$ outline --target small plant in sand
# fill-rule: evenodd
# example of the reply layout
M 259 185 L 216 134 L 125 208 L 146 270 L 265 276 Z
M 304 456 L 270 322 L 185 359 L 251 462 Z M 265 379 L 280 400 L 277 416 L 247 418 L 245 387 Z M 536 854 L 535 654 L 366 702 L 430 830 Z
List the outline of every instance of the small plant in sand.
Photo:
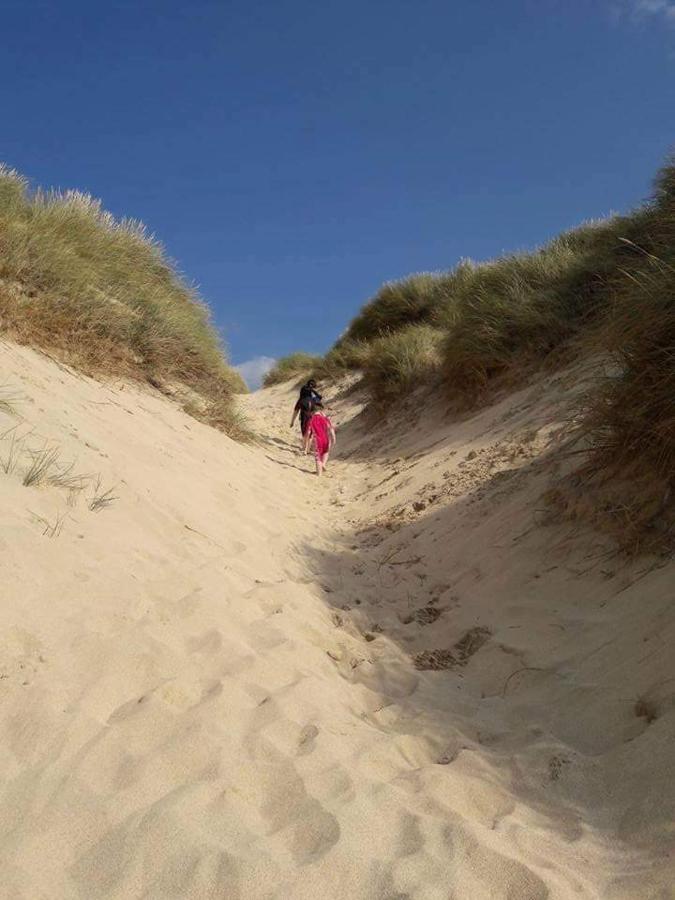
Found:
M 19 398 L 18 395 L 7 386 L 0 386 L 0 412 L 4 413 L 11 416 L 16 415 L 16 405 Z
M 63 513 L 57 513 L 53 522 L 32 512 L 35 521 L 41 525 L 43 537 L 55 538 L 60 535 L 67 516 Z
M 30 450 L 26 451 L 31 459 L 31 461 L 24 474 L 22 482 L 24 486 L 38 486 L 45 483 L 50 477 L 52 471 L 59 457 L 59 453 L 58 449 L 54 447 L 50 448 L 46 446 L 43 449 L 35 451 Z
M 82 491 L 91 479 L 90 475 L 79 475 L 74 473 L 75 462 L 64 465 L 60 465 L 60 451 L 58 447 L 50 447 L 46 444 L 41 450 L 26 450 L 30 462 L 23 476 L 23 486 L 35 486 L 48 485 L 74 492 Z
M 18 425 L 0 435 L 0 442 L 6 442 L 6 447 L 3 453 L 0 454 L 0 467 L 5 474 L 11 474 L 16 468 L 23 454 L 25 437 L 18 434 Z
M 110 506 L 118 497 L 114 495 L 114 487 L 104 491 L 102 488 L 102 484 L 100 476 L 97 479 L 93 497 L 89 500 L 88 507 L 91 512 L 98 512 Z

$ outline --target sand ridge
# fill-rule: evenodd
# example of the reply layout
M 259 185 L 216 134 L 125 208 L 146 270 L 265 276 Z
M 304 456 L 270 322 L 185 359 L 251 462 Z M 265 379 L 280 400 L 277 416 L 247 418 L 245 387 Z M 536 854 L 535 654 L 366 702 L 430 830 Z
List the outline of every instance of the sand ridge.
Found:
M 563 426 L 572 375 L 556 376 L 458 424 L 438 418 L 386 422 L 379 436 L 366 427 L 363 396 L 344 385 L 334 398 L 339 447 L 325 479 L 316 479 L 288 427 L 293 395 L 289 384 L 246 397 L 242 405 L 263 436 L 259 445 L 245 448 L 187 417 L 170 399 L 123 384 L 100 385 L 26 348 L 2 345 L 0 379 L 17 393 L 14 415 L 2 412 L 0 458 L 6 460 L 13 427 L 28 453 L 57 446 L 61 470 L 89 476 L 83 487 L 22 484 L 27 458 L 0 476 L 6 499 L 2 530 L 4 599 L 0 633 L 1 895 L 13 898 L 415 898 L 664 898 L 672 881 L 673 754 L 672 567 L 618 564 L 597 539 L 532 520 L 553 463 L 547 458 Z M 93 501 L 110 489 L 114 501 L 97 509 Z

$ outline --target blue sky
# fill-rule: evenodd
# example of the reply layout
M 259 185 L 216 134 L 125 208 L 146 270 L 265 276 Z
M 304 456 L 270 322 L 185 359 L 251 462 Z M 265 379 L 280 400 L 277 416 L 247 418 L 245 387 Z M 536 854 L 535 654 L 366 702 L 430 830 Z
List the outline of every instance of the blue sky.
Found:
M 210 304 L 236 363 L 262 356 L 273 358 L 297 349 L 323 352 L 381 283 L 414 271 L 447 268 L 463 255 L 479 259 L 534 245 L 581 220 L 632 207 L 648 194 L 654 172 L 672 147 L 675 100 L 675 3 L 664 0 L 371 0 L 246 2 L 150 0 L 104 4 L 68 1 L 4 0 L 0 41 L 0 93 L 4 124 L 0 157 L 39 185 L 88 190 L 116 214 L 143 219 Z

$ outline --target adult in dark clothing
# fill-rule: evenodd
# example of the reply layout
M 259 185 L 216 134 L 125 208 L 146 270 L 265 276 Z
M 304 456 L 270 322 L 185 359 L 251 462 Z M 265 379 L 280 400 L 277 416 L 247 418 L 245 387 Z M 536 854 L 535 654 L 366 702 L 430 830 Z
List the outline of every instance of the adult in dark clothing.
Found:
M 316 391 L 316 382 L 311 378 L 307 383 L 302 386 L 300 390 L 299 399 L 308 398 L 313 403 L 320 403 L 322 400 L 322 396 Z
M 308 382 L 301 387 L 299 397 L 295 405 L 290 426 L 292 429 L 296 418 L 299 414 L 301 433 L 304 447 L 304 439 L 309 421 L 313 411 L 314 404 L 321 402 L 322 398 L 316 389 L 316 383 L 312 378 Z

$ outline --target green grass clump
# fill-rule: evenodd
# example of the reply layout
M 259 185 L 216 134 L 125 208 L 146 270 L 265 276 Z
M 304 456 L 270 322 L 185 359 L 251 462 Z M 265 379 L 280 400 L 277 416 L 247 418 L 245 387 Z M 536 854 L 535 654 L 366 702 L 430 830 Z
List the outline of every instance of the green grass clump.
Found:
M 313 374 L 318 378 L 336 378 L 350 370 L 365 370 L 371 351 L 372 343 L 364 340 L 345 341 L 340 342 L 327 353 L 314 367 Z
M 450 290 L 453 299 L 445 311 L 444 373 L 450 391 L 474 401 L 496 376 L 507 374 L 520 377 L 531 366 L 549 357 L 576 336 L 584 326 L 604 308 L 607 281 L 616 276 L 621 249 L 620 234 L 634 232 L 627 220 L 618 218 L 584 226 L 560 236 L 534 253 L 515 254 L 480 265 L 465 267 Z
M 438 371 L 441 363 L 441 348 L 444 336 L 442 331 L 425 324 L 412 325 L 379 338 L 372 343 L 369 356 L 364 369 L 364 373 L 377 399 L 390 399 L 404 394 Z
M 26 180 L 14 171 L 0 166 L 0 329 L 18 341 L 57 351 L 69 363 L 92 374 L 113 374 L 146 379 L 151 382 L 183 382 L 210 402 L 221 404 L 243 385 L 227 363 L 221 343 L 211 323 L 207 309 L 194 290 L 186 284 L 141 223 L 131 220 L 118 221 L 102 209 L 100 202 L 78 192 L 29 192 Z
M 633 263 L 623 267 L 621 279 L 614 284 L 605 316 L 591 336 L 590 347 L 608 356 L 612 362 L 611 370 L 590 396 L 582 426 L 587 432 L 592 449 L 584 472 L 583 491 L 596 493 L 595 507 L 618 535 L 623 546 L 632 551 L 672 546 L 675 535 L 675 256 L 675 164 L 669 164 L 658 175 L 653 203 L 647 208 L 643 244 L 626 244 Z
M 432 322 L 444 304 L 443 277 L 433 273 L 418 273 L 399 281 L 386 283 L 351 322 L 343 337 L 337 342 L 336 347 L 355 342 L 371 341 L 385 334 L 390 333 L 410 325 Z
M 470 404 L 478 400 L 495 378 L 506 375 L 519 379 L 534 366 L 569 351 L 576 337 L 606 308 L 608 292 L 625 267 L 637 258 L 629 241 L 646 237 L 647 211 L 639 210 L 631 215 L 586 224 L 563 234 L 534 252 L 515 254 L 480 264 L 465 259 L 448 272 L 414 275 L 400 282 L 385 285 L 355 318 L 316 371 L 323 375 L 336 375 L 346 369 L 378 370 L 375 379 L 381 387 L 387 371 L 370 358 L 387 345 L 387 339 L 412 327 L 423 325 L 444 333 L 441 365 L 450 395 Z M 422 360 L 418 368 L 421 380 L 428 376 L 429 366 Z M 408 366 L 409 377 L 403 380 L 411 387 L 414 381 L 414 366 Z M 391 397 L 398 392 L 398 386 L 392 386 Z M 391 375 L 395 378 L 396 366 L 391 366 Z
M 244 394 L 249 393 L 249 389 L 242 375 L 234 368 L 229 367 L 228 380 L 232 393 L 237 394 Z
M 297 352 L 281 358 L 276 363 L 272 369 L 266 374 L 263 380 L 263 386 L 268 387 L 288 380 L 292 378 L 299 378 L 305 375 L 309 375 L 317 365 L 321 363 L 323 357 L 302 352 Z

